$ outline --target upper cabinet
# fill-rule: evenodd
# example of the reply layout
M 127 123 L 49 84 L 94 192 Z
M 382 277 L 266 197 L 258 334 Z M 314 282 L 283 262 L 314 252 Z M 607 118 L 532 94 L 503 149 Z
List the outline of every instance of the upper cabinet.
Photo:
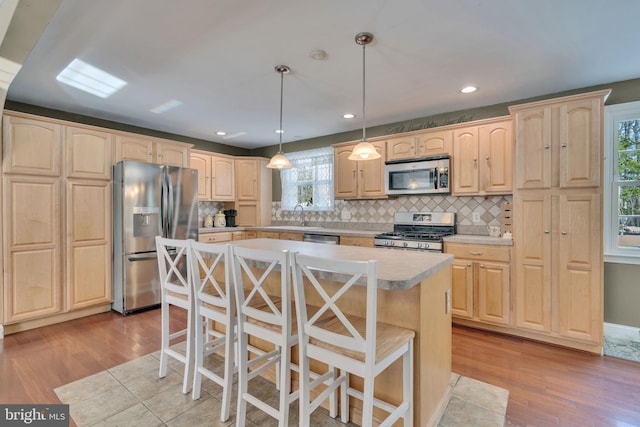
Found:
M 446 154 L 452 155 L 452 131 L 430 131 L 415 133 L 386 140 L 386 148 L 387 160 L 400 160 L 423 157 Z
M 58 123 L 18 116 L 5 115 L 3 129 L 3 172 L 21 174 L 53 176 L 60 176 L 62 168 L 61 152 L 62 140 L 62 126 Z
M 189 167 L 198 170 L 198 186 L 199 200 L 232 201 L 235 199 L 235 165 L 234 158 L 218 155 L 214 155 L 209 152 L 192 150 L 190 154 L 190 163 Z
M 115 149 L 115 156 L 114 163 L 124 160 L 140 161 L 145 162 L 164 164 L 172 166 L 185 167 L 189 167 L 189 155 L 191 144 L 177 142 L 133 134 L 119 134 L 116 136 Z
M 72 178 L 98 179 L 103 180 L 111 180 L 112 172 L 112 134 L 105 132 L 77 127 L 65 126 L 65 160 L 66 176 Z
M 357 143 L 350 143 L 334 145 L 334 197 L 337 199 L 373 199 L 386 198 L 384 183 L 384 160 L 386 156 L 386 141 L 377 141 L 371 143 L 381 155 L 381 158 L 373 160 L 359 161 L 349 160 L 348 158 Z
M 452 191 L 454 195 L 510 194 L 512 190 L 513 158 L 513 143 L 512 122 L 511 118 L 502 118 L 497 120 L 484 121 L 480 124 L 459 128 L 453 130 Z
M 599 187 L 601 178 L 601 130 L 603 94 L 592 93 L 559 100 L 545 101 L 510 107 L 510 111 L 515 115 L 517 154 L 516 186 L 520 189 L 538 189 L 555 187 L 572 188 Z
M 235 160 L 236 176 L 236 192 L 237 200 L 259 200 L 260 182 L 260 161 L 252 158 L 238 158 Z

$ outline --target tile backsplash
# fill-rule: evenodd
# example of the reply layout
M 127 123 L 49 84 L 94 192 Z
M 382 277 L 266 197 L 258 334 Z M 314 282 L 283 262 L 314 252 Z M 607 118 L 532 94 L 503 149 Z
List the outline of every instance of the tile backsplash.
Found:
M 490 197 L 478 196 L 471 196 L 463 197 L 435 195 L 433 196 L 400 196 L 395 198 L 380 200 L 336 200 L 334 210 L 321 212 L 305 210 L 304 214 L 307 225 L 320 225 L 333 228 L 344 228 L 381 231 L 390 231 L 393 227 L 393 219 L 395 212 L 404 211 L 456 212 L 457 233 L 465 234 L 488 235 L 486 225 L 501 225 L 501 203 L 506 202 L 512 202 L 512 196 L 494 196 Z M 281 209 L 281 202 L 272 202 L 272 225 L 295 225 L 299 223 L 299 212 L 286 211 Z M 218 210 L 224 209 L 223 202 L 199 202 L 199 215 L 202 224 L 208 214 L 214 215 Z M 473 223 L 473 212 L 479 213 L 480 222 Z
M 305 220 L 308 225 L 321 225 L 333 228 L 348 228 L 378 230 L 391 230 L 395 212 L 404 211 L 456 212 L 457 233 L 465 234 L 488 235 L 486 225 L 501 225 L 501 203 L 506 202 L 512 202 L 512 196 L 471 196 L 463 197 L 435 195 L 433 196 L 401 196 L 396 198 L 381 200 L 336 200 L 334 210 L 326 212 L 310 211 L 305 211 Z M 299 223 L 299 212 L 286 211 L 282 210 L 280 202 L 272 202 L 272 220 L 274 225 L 290 225 Z M 481 221 L 473 223 L 473 212 L 478 212 Z

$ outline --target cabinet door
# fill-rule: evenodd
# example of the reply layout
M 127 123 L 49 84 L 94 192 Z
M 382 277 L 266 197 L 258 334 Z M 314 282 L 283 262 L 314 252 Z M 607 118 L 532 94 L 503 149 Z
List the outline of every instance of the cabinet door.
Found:
M 420 134 L 416 136 L 417 141 L 416 152 L 416 157 L 422 157 L 436 155 L 447 154 L 452 155 L 452 141 L 453 135 L 452 131 L 439 131 L 435 132 L 431 131 L 424 134 Z
M 6 175 L 3 180 L 3 248 L 4 276 L 3 299 L 4 303 L 3 322 L 8 324 L 62 312 L 61 226 L 61 195 L 59 178 L 43 177 L 12 176 Z
M 246 238 L 245 231 L 236 231 L 232 232 L 232 240 L 242 240 Z
M 221 201 L 233 201 L 235 198 L 235 174 L 234 159 L 231 158 L 212 156 L 211 169 L 212 182 L 211 183 L 211 194 L 212 200 Z
M 515 299 L 516 327 L 541 332 L 551 332 L 551 245 L 552 241 L 551 228 L 551 196 L 542 192 L 519 192 L 515 199 L 515 210 L 519 214 L 515 216 L 514 240 L 517 244 L 516 249 L 516 270 Z
M 453 187 L 453 194 L 475 194 L 479 192 L 479 171 L 478 156 L 479 158 L 478 145 L 479 141 L 477 127 L 459 129 L 454 131 L 454 146 L 452 179 Z
M 547 106 L 516 112 L 516 186 L 520 189 L 551 188 L 551 155 L 552 150 L 551 107 Z
M 303 239 L 303 233 L 282 232 L 281 231 L 278 238 L 282 240 L 298 241 L 302 241 Z
M 66 263 L 67 267 L 66 280 L 66 290 L 67 310 L 73 310 L 98 304 L 111 302 L 112 298 L 112 237 L 111 226 L 112 210 L 111 205 L 112 195 L 110 182 L 90 180 L 67 180 L 66 204 L 67 208 L 66 221 Z
M 276 239 L 280 239 L 280 234 L 279 232 L 265 231 L 258 231 L 257 234 L 257 238 Z
M 146 162 L 153 162 L 153 148 L 154 144 L 152 139 L 140 136 L 128 135 L 116 135 L 115 154 L 114 164 L 122 160 L 128 160 Z
M 187 145 L 162 142 L 159 141 L 155 143 L 155 162 L 161 164 L 180 167 L 189 167 L 189 148 Z
M 370 237 L 346 236 L 340 236 L 340 245 L 345 245 L 361 247 L 374 247 L 374 238 Z
M 601 120 L 602 98 L 593 98 L 569 102 L 561 105 L 559 109 L 560 173 L 560 188 L 600 187 L 601 151 Z
M 237 200 L 258 200 L 259 192 L 258 170 L 259 166 L 259 161 L 252 159 L 235 159 L 236 177 L 236 194 Z
M 211 157 L 210 155 L 197 152 L 190 152 L 190 160 L 189 167 L 198 171 L 198 200 L 211 200 Z
M 399 160 L 412 158 L 416 157 L 416 136 L 406 136 L 404 137 L 394 138 L 386 141 L 387 160 Z
M 3 169 L 5 173 L 14 173 L 51 176 L 61 176 L 62 127 L 55 123 L 18 117 L 4 116 L 3 145 Z
M 237 213 L 236 218 L 236 225 L 241 226 L 258 226 L 260 221 L 260 204 L 256 201 L 237 201 L 236 204 Z
M 473 285 L 474 281 L 473 272 L 473 263 L 468 260 L 455 258 L 452 267 L 452 315 L 472 319 L 473 317 Z
M 478 265 L 478 299 L 477 304 L 479 320 L 486 322 L 504 325 L 510 325 L 510 268 L 508 264 L 488 262 L 480 262 Z
M 386 155 L 386 147 L 384 141 L 380 141 L 371 143 L 381 155 L 381 157 L 377 159 L 364 161 L 358 161 L 359 177 L 358 175 L 359 198 L 386 198 L 384 182 L 384 163 Z
M 65 129 L 66 176 L 72 178 L 85 178 L 92 179 L 111 180 L 112 170 L 112 134 L 88 129 L 67 126 Z
M 487 193 L 497 193 L 508 194 L 512 192 L 513 187 L 512 183 L 513 167 L 513 140 L 511 120 L 505 122 L 495 123 L 480 127 L 479 131 L 480 157 L 480 177 L 481 181 L 480 185 L 482 190 Z
M 337 147 L 334 152 L 334 197 L 337 199 L 356 199 L 358 194 L 356 172 L 357 174 L 357 161 L 349 160 L 348 158 L 352 151 L 355 144 L 354 145 Z
M 558 272 L 558 331 L 560 335 L 591 342 L 600 343 L 602 339 L 603 327 L 602 308 L 603 304 L 602 289 L 602 265 L 600 199 L 599 194 L 572 194 L 560 196 L 559 219 Z

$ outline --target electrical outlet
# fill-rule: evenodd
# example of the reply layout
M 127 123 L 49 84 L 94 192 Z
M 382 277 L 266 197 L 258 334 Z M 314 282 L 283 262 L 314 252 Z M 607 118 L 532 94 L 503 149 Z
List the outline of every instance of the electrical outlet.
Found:
M 472 217 L 472 222 L 476 223 L 480 222 L 481 218 L 480 217 L 480 213 L 478 212 L 473 212 Z
M 351 219 L 351 213 L 349 210 L 345 209 L 344 208 L 341 212 L 341 219 L 343 220 L 347 220 Z

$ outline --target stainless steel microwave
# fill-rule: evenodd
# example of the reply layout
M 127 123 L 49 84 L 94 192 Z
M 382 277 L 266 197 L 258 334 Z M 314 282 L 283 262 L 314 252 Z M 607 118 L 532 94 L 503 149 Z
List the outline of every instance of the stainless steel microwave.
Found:
M 446 155 L 435 157 L 389 161 L 385 162 L 385 192 L 389 195 L 409 195 L 413 194 L 450 193 L 450 157 Z

